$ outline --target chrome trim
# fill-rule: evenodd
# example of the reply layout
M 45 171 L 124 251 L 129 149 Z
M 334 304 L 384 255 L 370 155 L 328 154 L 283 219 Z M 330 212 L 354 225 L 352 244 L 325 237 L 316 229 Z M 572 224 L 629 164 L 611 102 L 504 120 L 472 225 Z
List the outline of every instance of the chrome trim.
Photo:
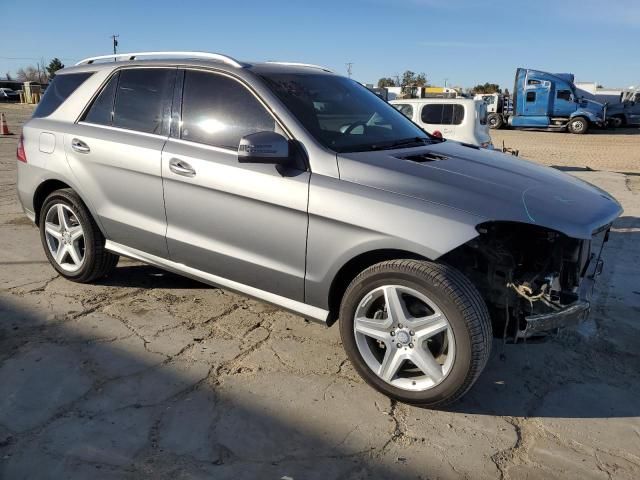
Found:
M 296 66 L 313 68 L 322 70 L 331 73 L 333 73 L 333 71 L 323 66 L 312 64 L 293 62 L 269 61 L 268 61 L 263 63 L 274 64 L 275 64 L 287 66 Z
M 221 277 L 163 258 L 108 240 L 105 243 L 105 249 L 117 254 L 137 260 L 211 285 L 220 287 L 230 290 L 273 304 L 298 315 L 322 323 L 326 323 L 329 311 L 300 302 L 269 292 L 262 290 Z
M 237 149 L 233 149 L 222 147 L 212 145 L 194 141 L 181 139 L 176 137 L 169 137 L 169 141 L 195 147 L 201 148 L 217 152 L 237 156 L 238 152 Z
M 138 52 L 114 54 L 85 58 L 74 65 L 92 64 L 97 60 L 104 60 L 113 59 L 114 61 L 123 60 L 127 60 L 131 61 L 141 56 L 148 57 L 157 57 L 164 58 L 183 57 L 216 60 L 236 68 L 243 68 L 245 65 L 233 58 L 223 54 L 194 51 L 153 51 L 149 52 Z
M 89 126 L 104 129 L 122 132 L 128 133 L 135 134 L 148 137 L 162 139 L 167 139 L 169 135 L 161 135 L 129 129 L 124 128 L 98 124 L 84 121 L 80 121 L 76 123 L 79 125 Z

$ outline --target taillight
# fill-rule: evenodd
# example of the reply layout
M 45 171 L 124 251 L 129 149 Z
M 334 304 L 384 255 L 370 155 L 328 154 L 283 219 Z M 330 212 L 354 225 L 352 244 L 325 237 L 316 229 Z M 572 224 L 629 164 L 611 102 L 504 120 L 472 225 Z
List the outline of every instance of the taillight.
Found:
M 18 145 L 16 155 L 17 155 L 17 159 L 22 162 L 27 163 L 27 159 L 24 147 L 24 138 L 22 134 L 21 136 Z

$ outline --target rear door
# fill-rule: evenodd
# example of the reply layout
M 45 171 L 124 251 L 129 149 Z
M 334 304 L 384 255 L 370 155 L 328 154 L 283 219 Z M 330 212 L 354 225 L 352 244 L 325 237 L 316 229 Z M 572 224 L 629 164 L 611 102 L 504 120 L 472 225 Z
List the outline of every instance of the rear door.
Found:
M 241 136 L 262 131 L 275 131 L 284 134 L 278 123 L 252 90 L 239 80 L 227 74 L 201 70 L 181 71 L 178 82 L 183 84 L 181 115 L 162 153 L 162 166 L 167 222 L 167 242 L 171 260 L 217 276 L 300 301 L 304 298 L 305 255 L 308 219 L 307 208 L 310 173 L 304 163 L 286 168 L 270 164 L 238 163 L 237 149 Z
M 118 70 L 111 76 L 78 123 L 74 125 L 65 137 L 65 150 L 72 170 L 80 186 L 97 213 L 109 239 L 115 242 L 163 257 L 167 255 L 165 236 L 166 227 L 161 176 L 161 153 L 163 145 L 168 137 L 176 68 L 131 68 Z
M 463 122 L 465 115 L 464 108 L 462 105 L 451 103 L 438 102 L 436 103 L 426 104 L 422 106 L 420 114 L 420 122 L 430 134 L 437 130 L 441 132 L 444 138 L 456 140 L 456 128 Z

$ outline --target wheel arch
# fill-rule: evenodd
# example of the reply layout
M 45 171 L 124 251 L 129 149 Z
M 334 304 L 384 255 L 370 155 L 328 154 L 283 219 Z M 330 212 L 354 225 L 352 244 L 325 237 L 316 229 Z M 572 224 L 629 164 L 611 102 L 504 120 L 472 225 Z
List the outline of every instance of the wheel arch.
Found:
M 330 326 L 334 324 L 338 318 L 341 300 L 344 293 L 351 282 L 359 273 L 373 265 L 384 261 L 402 259 L 429 260 L 425 256 L 411 251 L 399 249 L 385 249 L 381 248 L 360 253 L 352 258 L 342 265 L 335 275 L 330 286 L 328 295 L 329 315 L 327 319 L 327 325 Z
M 58 178 L 49 178 L 42 181 L 35 190 L 33 197 L 33 205 L 35 217 L 35 222 L 36 226 L 39 226 L 39 219 L 41 210 L 45 200 L 52 192 L 62 189 L 72 189 L 80 198 L 89 211 L 94 220 L 104 236 L 106 236 L 101 224 L 92 207 L 85 199 L 81 192 L 69 182 Z

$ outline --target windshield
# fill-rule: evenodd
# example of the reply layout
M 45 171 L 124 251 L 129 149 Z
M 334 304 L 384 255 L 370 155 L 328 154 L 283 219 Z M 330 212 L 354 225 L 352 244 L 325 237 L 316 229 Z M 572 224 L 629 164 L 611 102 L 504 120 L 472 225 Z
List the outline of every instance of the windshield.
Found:
M 345 77 L 316 74 L 264 73 L 260 75 L 272 90 L 303 125 L 322 145 L 336 152 L 349 152 L 406 147 L 412 144 L 423 144 L 432 141 L 427 134 L 390 105 L 363 86 Z

